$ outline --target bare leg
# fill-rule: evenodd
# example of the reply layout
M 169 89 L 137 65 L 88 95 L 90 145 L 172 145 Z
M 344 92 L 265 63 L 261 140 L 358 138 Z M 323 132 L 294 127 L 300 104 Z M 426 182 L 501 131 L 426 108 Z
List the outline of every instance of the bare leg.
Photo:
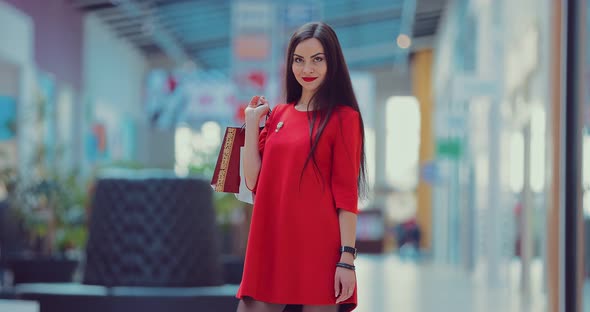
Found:
M 339 305 L 319 305 L 317 306 L 307 305 L 303 307 L 303 312 L 338 312 L 339 309 Z
M 258 301 L 248 297 L 246 297 L 240 301 L 238 305 L 237 312 L 282 312 L 285 307 L 285 304 L 275 304 Z

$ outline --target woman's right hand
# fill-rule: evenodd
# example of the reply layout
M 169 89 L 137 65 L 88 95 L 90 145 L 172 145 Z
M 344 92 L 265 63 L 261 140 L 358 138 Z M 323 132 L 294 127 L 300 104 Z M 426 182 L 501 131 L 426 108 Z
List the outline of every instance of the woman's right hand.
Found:
M 251 100 L 249 104 L 245 109 L 245 118 L 247 123 L 251 121 L 258 123 L 262 117 L 267 114 L 270 108 L 267 100 L 262 96 L 254 96 Z

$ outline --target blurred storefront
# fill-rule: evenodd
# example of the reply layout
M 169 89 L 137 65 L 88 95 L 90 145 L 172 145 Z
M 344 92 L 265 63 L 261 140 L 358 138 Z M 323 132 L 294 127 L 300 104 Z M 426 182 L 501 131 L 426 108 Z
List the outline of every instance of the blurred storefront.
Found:
M 435 261 L 461 266 L 474 273 L 475 278 L 492 287 L 507 287 L 519 290 L 527 302 L 539 301 L 549 311 L 557 311 L 564 301 L 581 297 L 565 293 L 572 292 L 572 279 L 563 278 L 566 264 L 584 260 L 584 268 L 577 276 L 587 275 L 590 261 L 589 242 L 590 208 L 590 96 L 588 92 L 590 57 L 587 40 L 578 43 L 586 49 L 580 79 L 568 71 L 576 54 L 569 51 L 572 47 L 566 43 L 574 38 L 570 28 L 581 27 L 573 24 L 575 10 L 568 10 L 567 3 L 559 1 L 506 1 L 460 0 L 452 3 L 441 27 L 435 65 L 435 121 L 437 168 L 441 179 L 434 189 L 433 208 L 433 253 Z M 567 201 L 563 186 L 576 176 L 567 175 L 567 135 L 578 130 L 566 126 L 566 112 L 576 103 L 571 84 L 580 84 L 579 89 L 584 90 L 581 140 L 572 142 L 581 146 L 581 174 L 581 206 L 584 215 L 567 214 L 577 208 L 567 206 L 577 201 Z M 586 229 L 578 232 L 566 226 L 569 216 L 575 216 Z M 564 260 L 570 253 L 565 250 L 577 244 L 578 258 L 572 262 Z M 586 13 L 583 29 L 576 28 L 586 39 L 590 29 L 590 20 Z M 577 236 L 576 243 L 569 244 L 572 235 Z
M 440 180 L 434 188 L 433 205 L 433 256 L 435 261 L 461 266 L 474 273 L 475 278 L 490 287 L 507 287 L 521 290 L 527 298 L 542 298 L 547 286 L 545 270 L 547 260 L 546 241 L 551 171 L 550 167 L 551 139 L 547 132 L 551 124 L 551 72 L 552 18 L 549 1 L 506 1 L 460 0 L 451 3 L 446 18 L 441 25 L 434 70 L 436 157 Z

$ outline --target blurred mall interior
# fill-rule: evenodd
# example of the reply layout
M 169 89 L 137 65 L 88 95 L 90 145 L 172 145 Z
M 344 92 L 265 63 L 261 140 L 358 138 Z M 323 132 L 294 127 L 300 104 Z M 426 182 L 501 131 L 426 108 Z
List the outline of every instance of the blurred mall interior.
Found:
M 244 123 L 244 107 L 253 95 L 264 94 L 272 106 L 281 103 L 286 44 L 295 28 L 309 21 L 324 21 L 333 26 L 340 40 L 364 119 L 370 196 L 360 203 L 357 232 L 358 312 L 503 311 L 590 312 L 590 94 L 584 92 L 590 85 L 589 0 L 167 0 L 0 0 L 0 312 L 106 311 L 236 311 L 235 293 L 240 282 L 252 206 L 237 200 L 233 194 L 214 192 L 210 184 L 226 127 Z

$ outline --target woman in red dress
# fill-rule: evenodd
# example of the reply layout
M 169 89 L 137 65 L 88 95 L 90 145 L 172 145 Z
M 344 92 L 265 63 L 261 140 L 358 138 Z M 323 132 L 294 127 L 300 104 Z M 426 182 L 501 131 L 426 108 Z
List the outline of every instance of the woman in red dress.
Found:
M 256 194 L 242 280 L 237 296 L 240 300 L 237 312 L 290 311 L 295 308 L 304 312 L 324 312 L 351 311 L 357 306 L 356 281 L 354 262 L 356 255 L 355 242 L 358 198 L 365 185 L 364 127 L 348 71 L 338 39 L 332 28 L 324 23 L 308 23 L 299 28 L 291 38 L 287 53 L 287 63 L 292 69 L 286 71 L 286 104 L 277 105 L 267 119 L 263 130 L 259 131 L 260 120 L 269 113 L 269 103 L 262 97 L 245 108 L 246 122 L 246 137 L 243 162 L 246 184 Z

